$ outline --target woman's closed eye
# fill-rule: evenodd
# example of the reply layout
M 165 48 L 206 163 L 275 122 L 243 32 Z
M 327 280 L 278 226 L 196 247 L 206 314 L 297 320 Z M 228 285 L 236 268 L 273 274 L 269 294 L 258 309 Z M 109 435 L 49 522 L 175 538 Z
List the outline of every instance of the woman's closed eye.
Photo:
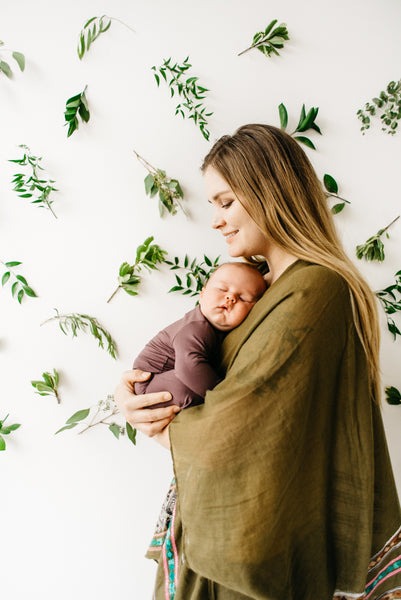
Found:
M 226 202 L 221 204 L 221 208 L 226 209 L 230 207 L 232 205 L 233 201 L 233 200 Z

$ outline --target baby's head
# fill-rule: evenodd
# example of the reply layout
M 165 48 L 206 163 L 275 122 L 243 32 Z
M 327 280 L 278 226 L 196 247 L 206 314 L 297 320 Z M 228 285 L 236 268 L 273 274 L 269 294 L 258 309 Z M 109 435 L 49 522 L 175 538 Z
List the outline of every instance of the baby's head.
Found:
M 229 331 L 239 325 L 245 318 L 266 289 L 266 283 L 261 274 L 253 267 L 245 263 L 226 263 L 222 265 L 212 274 L 200 295 L 200 309 L 205 318 L 216 328 L 223 331 Z

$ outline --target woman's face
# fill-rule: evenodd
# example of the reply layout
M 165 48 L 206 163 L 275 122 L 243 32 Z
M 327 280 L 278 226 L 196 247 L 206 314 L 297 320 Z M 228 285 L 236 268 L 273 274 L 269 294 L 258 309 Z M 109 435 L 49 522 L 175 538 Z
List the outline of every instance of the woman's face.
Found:
M 208 200 L 212 205 L 214 209 L 214 214 L 212 222 L 212 227 L 218 230 L 225 238 L 228 248 L 229 255 L 233 257 L 248 256 L 253 256 L 258 255 L 267 257 L 270 245 L 269 240 L 260 230 L 245 209 L 226 181 L 215 168 L 208 166 L 204 173 L 204 178 Z

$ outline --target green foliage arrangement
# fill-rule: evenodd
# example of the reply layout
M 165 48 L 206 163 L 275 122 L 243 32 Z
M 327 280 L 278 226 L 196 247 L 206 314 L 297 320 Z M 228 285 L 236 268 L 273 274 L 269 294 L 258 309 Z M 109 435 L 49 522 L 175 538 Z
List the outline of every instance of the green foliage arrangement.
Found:
M 3 47 L 5 42 L 0 41 L 0 54 L 3 54 L 5 52 L 10 52 L 13 58 L 17 63 L 21 71 L 24 71 L 25 67 L 25 58 L 24 54 L 16 51 L 12 51 L 7 49 Z M 12 70 L 8 62 L 4 61 L 5 60 L 0 60 L 0 72 L 3 72 L 8 78 L 12 78 Z
M 211 116 L 214 112 L 206 112 L 206 107 L 202 107 L 202 102 L 208 89 L 197 84 L 199 77 L 193 77 L 185 78 L 185 74 L 192 66 L 189 62 L 189 55 L 180 66 L 178 63 L 171 64 L 171 57 L 164 61 L 160 67 L 153 66 L 152 68 L 158 87 L 160 84 L 161 78 L 165 80 L 170 89 L 171 98 L 177 93 L 184 100 L 176 106 L 175 115 L 180 114 L 184 118 L 193 119 L 195 125 L 199 126 L 200 131 L 205 139 L 209 141 L 210 133 L 207 128 L 208 123 L 207 118 Z
M 8 435 L 20 427 L 20 424 L 14 424 L 6 426 L 4 424 L 7 419 L 9 415 L 8 413 L 5 418 L 1 420 L 0 421 L 0 451 L 4 451 L 6 448 L 6 444 L 5 440 L 3 436 Z
M 305 104 L 303 104 L 300 115 L 298 124 L 295 130 L 290 135 L 299 142 L 312 149 L 316 149 L 316 148 L 312 141 L 307 137 L 302 135 L 298 135 L 299 133 L 303 133 L 311 129 L 317 132 L 321 135 L 321 130 L 315 122 L 319 109 L 318 107 L 312 107 L 306 114 Z M 285 106 L 282 102 L 278 107 L 279 111 L 281 129 L 285 131 L 288 124 L 288 113 Z
M 325 189 L 324 194 L 325 192 L 326 198 L 332 197 L 341 201 L 332 206 L 331 211 L 333 214 L 337 214 L 343 210 L 346 203 L 349 204 L 351 203 L 348 200 L 339 196 L 338 193 L 339 190 L 337 181 L 329 174 L 325 174 L 323 178 L 323 185 Z
M 6 285 L 7 281 L 15 279 L 11 286 L 11 292 L 13 297 L 21 304 L 23 298 L 25 294 L 30 297 L 38 297 L 34 291 L 28 284 L 26 279 L 22 275 L 18 275 L 13 272 L 13 268 L 22 264 L 20 261 L 13 261 L 3 262 L 1 259 L 0 262 L 6 269 L 2 277 L 2 286 Z
M 66 430 L 74 428 L 78 425 L 84 424 L 84 428 L 78 433 L 81 434 L 98 425 L 106 425 L 113 435 L 118 439 L 122 435 L 127 434 L 128 439 L 136 446 L 136 431 L 127 421 L 124 428 L 115 422 L 114 418 L 119 412 L 116 406 L 112 395 L 108 395 L 106 400 L 101 400 L 96 406 L 89 408 L 80 410 L 75 413 L 67 420 L 65 425 L 56 432 L 56 434 Z M 90 421 L 86 423 L 82 423 L 90 414 L 92 410 Z M 113 419 L 111 423 L 109 419 Z
M 86 51 L 88 51 L 91 45 L 101 34 L 106 32 L 110 27 L 113 21 L 117 21 L 125 26 L 129 29 L 134 32 L 132 28 L 125 23 L 116 18 L 105 15 L 99 16 L 101 17 L 96 16 L 89 19 L 85 24 L 80 33 L 78 46 L 77 47 L 77 52 L 80 59 L 82 59 Z
M 148 173 L 144 181 L 146 194 L 153 198 L 157 193 L 159 197 L 159 213 L 162 218 L 166 209 L 171 214 L 176 215 L 178 205 L 187 217 L 188 216 L 180 201 L 184 196 L 180 185 L 177 179 L 172 179 L 167 176 L 165 171 L 154 167 L 134 150 L 135 155 L 141 164 L 147 169 Z
M 47 372 L 42 373 L 42 380 L 32 380 L 31 383 L 34 388 L 39 395 L 44 396 L 50 395 L 54 396 L 60 405 L 61 401 L 58 391 L 59 375 L 55 368 L 53 369 L 53 373 Z
M 385 131 L 389 134 L 394 135 L 398 126 L 398 122 L 401 118 L 401 78 L 398 82 L 392 81 L 387 85 L 386 91 L 381 91 L 378 97 L 372 99 L 371 103 L 367 102 L 364 108 L 357 111 L 357 115 L 362 123 L 361 130 L 364 134 L 366 130 L 370 128 L 371 122 L 371 116 L 376 116 L 380 118 L 382 122 L 382 131 Z
M 85 93 L 87 88 L 85 85 L 84 91 L 68 99 L 66 103 L 65 117 L 66 125 L 69 125 L 67 137 L 71 136 L 74 131 L 77 130 L 79 125 L 78 114 L 84 122 L 88 122 L 90 118 L 90 114 L 88 104 Z
M 119 285 L 107 301 L 110 302 L 117 292 L 122 289 L 131 295 L 138 295 L 138 289 L 141 279 L 140 273 L 143 268 L 149 271 L 158 270 L 158 265 L 165 262 L 164 256 L 168 253 L 155 244 L 150 243 L 154 240 L 153 236 L 149 236 L 142 245 L 137 246 L 135 262 L 131 266 L 127 261 L 121 264 L 118 277 Z
M 180 292 L 185 295 L 197 296 L 205 285 L 210 276 L 219 265 L 220 256 L 219 256 L 213 260 L 205 255 L 200 263 L 196 258 L 191 261 L 186 254 L 182 265 L 180 261 L 179 257 L 174 257 L 173 261 L 164 261 L 170 266 L 170 270 L 178 270 L 178 269 L 186 271 L 185 277 L 185 284 L 181 277 L 175 274 L 176 284 L 168 292 Z
M 387 325 L 389 330 L 393 335 L 395 340 L 397 335 L 401 336 L 401 332 L 390 315 L 392 315 L 401 310 L 401 269 L 395 275 L 395 283 L 383 289 L 376 292 L 376 295 L 382 304 L 387 317 Z
M 387 231 L 401 216 L 397 216 L 391 223 L 384 228 L 379 230 L 375 235 L 371 237 L 363 244 L 356 246 L 356 255 L 358 259 L 364 258 L 368 261 L 376 260 L 380 262 L 384 261 L 385 257 L 384 249 L 384 245 L 380 237 L 385 233 L 388 240 L 389 236 Z
M 276 27 L 275 26 L 278 21 L 277 19 L 271 21 L 264 31 L 258 32 L 253 36 L 253 40 L 251 46 L 240 52 L 238 55 L 239 56 L 252 49 L 256 48 L 269 58 L 273 54 L 279 55 L 278 49 L 284 48 L 284 42 L 290 39 L 288 33 L 286 23 L 282 23 Z
M 394 405 L 401 405 L 401 394 L 399 390 L 393 386 L 390 386 L 385 388 L 386 400 L 389 404 Z
M 56 181 L 49 179 L 41 179 L 38 170 L 45 171 L 40 163 L 43 158 L 32 155 L 28 146 L 22 144 L 18 146 L 24 150 L 24 154 L 22 158 L 16 159 L 10 159 L 9 161 L 29 168 L 30 173 L 18 173 L 13 176 L 12 182 L 14 186 L 13 190 L 16 191 L 21 198 L 32 198 L 31 203 L 50 210 L 54 217 L 57 218 L 51 206 L 53 200 L 49 198 L 52 191 L 59 191 L 53 185 Z
M 103 349 L 106 342 L 107 344 L 106 350 L 115 360 L 117 355 L 117 346 L 110 334 L 105 328 L 103 328 L 97 319 L 88 315 L 75 313 L 60 315 L 57 309 L 53 309 L 56 311 L 56 316 L 52 317 L 41 323 L 41 326 L 52 321 L 57 321 L 62 332 L 66 335 L 70 332 L 73 337 L 77 337 L 77 333 L 80 331 L 87 333 L 88 328 L 90 334 L 98 341 L 98 345 Z

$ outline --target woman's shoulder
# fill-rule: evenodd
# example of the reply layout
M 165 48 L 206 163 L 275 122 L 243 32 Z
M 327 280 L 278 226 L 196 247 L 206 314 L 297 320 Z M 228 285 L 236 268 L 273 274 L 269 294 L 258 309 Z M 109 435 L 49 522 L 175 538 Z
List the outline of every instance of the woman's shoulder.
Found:
M 344 277 L 333 268 L 326 266 L 301 260 L 298 260 L 288 272 L 286 279 L 283 283 L 294 291 L 313 292 L 320 293 L 326 296 L 339 295 L 349 296 L 349 287 Z

